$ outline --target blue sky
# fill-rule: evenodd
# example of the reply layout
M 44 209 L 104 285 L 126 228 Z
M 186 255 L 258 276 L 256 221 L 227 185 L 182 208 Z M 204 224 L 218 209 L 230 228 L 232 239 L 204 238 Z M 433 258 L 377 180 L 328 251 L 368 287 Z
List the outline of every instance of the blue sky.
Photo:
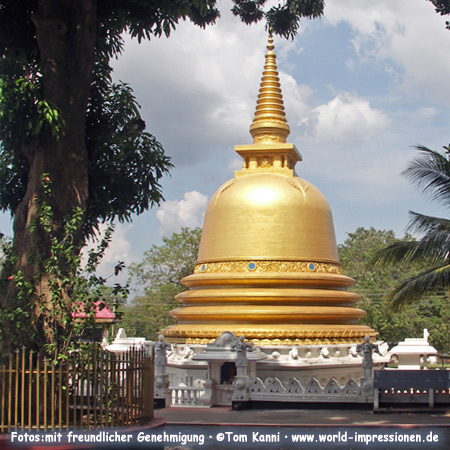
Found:
M 348 234 L 360 226 L 394 230 L 401 237 L 407 225 L 409 209 L 439 216 L 447 213 L 440 206 L 431 204 L 400 175 L 416 152 L 412 147 L 421 144 L 439 150 L 450 142 L 450 31 L 445 29 L 445 18 L 436 14 L 431 3 L 423 0 L 328 0 L 323 19 L 303 21 L 299 35 L 292 42 L 274 38 L 287 118 L 291 131 L 288 141 L 296 145 L 303 157 L 296 169 L 298 175 L 316 185 L 328 199 L 332 210 L 338 243 L 342 243 Z M 141 43 L 127 40 L 124 53 L 114 64 L 116 80 L 126 81 L 134 88 L 148 130 L 158 138 L 175 165 L 171 175 L 162 181 L 166 201 L 160 206 L 138 217 L 130 224 L 118 225 L 106 261 L 105 274 L 116 261 L 139 262 L 144 251 L 183 226 L 201 226 L 208 199 L 220 185 L 232 177 L 241 164 L 233 146 L 252 142 L 248 129 L 253 117 L 266 48 L 267 37 L 263 24 L 247 27 L 229 13 L 232 3 L 224 0 L 218 3 L 223 15 L 215 26 L 203 31 L 183 21 L 169 39 L 163 38 Z M 0 229 L 10 235 L 9 216 L 0 217 Z

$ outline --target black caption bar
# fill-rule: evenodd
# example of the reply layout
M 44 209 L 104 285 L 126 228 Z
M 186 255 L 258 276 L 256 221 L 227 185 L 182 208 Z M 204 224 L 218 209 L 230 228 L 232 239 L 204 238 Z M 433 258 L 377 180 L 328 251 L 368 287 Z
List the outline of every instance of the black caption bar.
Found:
M 399 426 L 371 427 L 349 426 L 345 427 L 325 426 L 296 427 L 270 426 L 242 426 L 196 425 L 182 426 L 168 425 L 154 428 L 136 427 L 129 431 L 125 428 L 118 430 L 104 428 L 100 430 L 38 433 L 30 432 L 10 432 L 9 447 L 46 447 L 101 448 L 162 448 L 169 446 L 174 446 L 190 449 L 305 449 L 328 449 L 341 448 L 364 449 L 394 449 L 398 448 L 419 449 L 450 449 L 450 426 Z

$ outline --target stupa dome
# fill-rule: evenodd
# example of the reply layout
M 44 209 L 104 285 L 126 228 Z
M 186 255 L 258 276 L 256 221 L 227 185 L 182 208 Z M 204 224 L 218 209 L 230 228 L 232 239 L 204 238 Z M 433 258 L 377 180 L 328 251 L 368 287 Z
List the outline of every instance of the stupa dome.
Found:
M 238 177 L 224 184 L 213 196 L 209 203 L 205 217 L 201 243 L 197 263 L 202 264 L 216 261 L 237 260 L 280 260 L 284 261 L 295 260 L 338 263 L 338 258 L 332 216 L 327 200 L 315 186 L 300 178 L 266 172 Z
M 205 343 L 213 341 L 225 331 L 230 331 L 256 343 L 284 345 L 338 343 L 358 343 L 365 335 L 375 336 L 377 332 L 357 322 L 365 313 L 353 306 L 360 296 L 345 290 L 355 282 L 343 274 L 339 260 L 331 211 L 326 199 L 316 187 L 296 175 L 295 166 L 302 158 L 294 145 L 285 142 L 290 130 L 286 120 L 273 43 L 270 37 L 254 120 L 250 127 L 253 144 L 236 146 L 236 150 L 243 160 L 242 169 L 218 189 L 209 202 L 205 217 L 199 252 L 194 273 L 181 280 L 189 289 L 175 297 L 184 305 L 170 313 L 179 322 L 163 330 L 166 341 L 180 343 Z

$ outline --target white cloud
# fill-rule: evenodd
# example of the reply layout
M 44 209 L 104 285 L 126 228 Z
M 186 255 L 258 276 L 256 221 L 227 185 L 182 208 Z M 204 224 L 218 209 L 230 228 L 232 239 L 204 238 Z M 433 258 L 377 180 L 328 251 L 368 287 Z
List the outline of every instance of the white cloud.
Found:
M 172 156 L 177 167 L 189 165 L 204 158 L 211 153 L 211 145 L 229 148 L 249 137 L 248 130 L 256 104 L 257 92 L 264 62 L 264 43 L 268 39 L 262 23 L 251 27 L 247 26 L 230 13 L 231 2 L 220 2 L 221 17 L 216 24 L 203 30 L 187 22 L 181 22 L 169 39 L 163 38 L 140 43 L 127 39 L 124 53 L 115 64 L 116 79 L 122 79 L 132 85 L 142 106 L 142 115 L 147 124 L 147 129 L 161 140 L 168 154 Z
M 208 199 L 207 196 L 195 191 L 193 191 L 184 193 L 184 200 L 173 200 L 165 202 L 156 213 L 157 218 L 160 223 L 159 233 L 166 236 L 178 231 L 183 227 L 190 227 L 188 228 L 201 227 L 203 224 L 203 219 L 207 204 Z
M 399 176 L 400 172 L 404 169 L 404 160 L 398 155 L 390 155 L 389 160 L 378 158 L 374 158 L 370 164 L 361 165 L 361 161 L 346 161 L 349 165 L 351 170 L 347 171 L 345 180 L 340 180 L 338 189 L 343 198 L 355 205 L 360 205 L 378 207 L 394 202 L 399 202 L 403 200 L 405 196 L 405 191 L 410 190 L 405 179 Z
M 241 170 L 243 165 L 243 162 L 241 157 L 235 157 L 230 160 L 229 161 L 227 167 L 232 170 L 234 171 Z
M 422 107 L 406 112 L 410 116 L 410 120 L 415 122 L 419 126 L 427 123 L 431 123 L 435 119 L 439 113 L 438 109 L 430 106 L 422 106 Z
M 417 113 L 417 117 L 420 119 L 426 120 L 430 120 L 436 116 L 438 112 L 436 108 L 432 107 L 422 107 L 418 109 Z
M 377 60 L 385 65 L 385 70 L 399 78 L 401 87 L 404 91 L 414 95 L 425 95 L 437 101 L 450 103 L 450 85 L 448 81 L 450 72 L 449 43 L 449 32 L 445 28 L 445 18 L 435 13 L 433 5 L 423 0 L 360 0 L 339 0 L 339 2 L 327 2 L 325 20 L 334 25 L 344 22 L 349 23 L 355 34 L 352 42 L 361 62 Z M 349 61 L 348 66 L 354 69 L 355 61 Z
M 387 116 L 379 110 L 372 108 L 367 100 L 356 97 L 349 93 L 345 93 L 337 96 L 329 102 L 316 108 L 312 112 L 312 123 L 314 136 L 320 140 L 345 142 L 346 141 L 363 141 L 368 139 L 381 130 L 385 128 L 389 125 L 389 120 Z
M 292 76 L 280 71 L 280 82 L 282 87 L 283 99 L 285 107 L 287 119 L 290 126 L 304 126 L 308 121 L 308 117 L 310 116 L 311 112 L 313 96 L 313 91 L 308 85 L 300 85 Z
M 103 260 L 104 263 L 115 265 L 118 261 L 122 261 L 126 263 L 130 262 L 131 252 L 131 247 L 126 235 L 130 232 L 134 225 L 128 224 L 120 224 L 115 227 L 112 239 L 108 248 L 105 253 Z
M 115 226 L 111 241 L 102 258 L 97 271 L 100 276 L 107 278 L 112 284 L 117 283 L 125 283 L 127 276 L 125 270 L 117 277 L 112 276 L 114 273 L 114 267 L 120 262 L 124 262 L 126 267 L 134 259 L 134 254 L 131 249 L 131 245 L 126 235 L 132 230 L 133 226 L 132 224 L 120 224 Z M 87 254 L 90 250 L 96 250 L 98 247 L 99 241 L 104 237 L 107 226 L 106 224 L 100 224 L 100 236 L 96 239 L 88 241 L 87 245 L 83 251 L 83 256 L 86 260 Z

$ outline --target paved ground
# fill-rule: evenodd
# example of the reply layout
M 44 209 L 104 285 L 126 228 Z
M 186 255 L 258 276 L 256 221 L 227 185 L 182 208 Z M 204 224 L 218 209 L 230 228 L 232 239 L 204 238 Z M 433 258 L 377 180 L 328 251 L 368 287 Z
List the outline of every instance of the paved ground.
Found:
M 324 425 L 328 426 L 351 425 L 377 426 L 390 425 L 446 425 L 450 427 L 450 409 L 431 412 L 425 410 L 413 413 L 409 412 L 384 411 L 375 413 L 365 410 L 349 410 L 285 409 L 281 410 L 257 409 L 234 411 L 227 407 L 215 407 L 211 408 L 167 408 L 155 410 L 155 416 L 166 420 L 166 425 L 209 425 L 228 424 L 251 425 L 278 425 L 287 426 Z

